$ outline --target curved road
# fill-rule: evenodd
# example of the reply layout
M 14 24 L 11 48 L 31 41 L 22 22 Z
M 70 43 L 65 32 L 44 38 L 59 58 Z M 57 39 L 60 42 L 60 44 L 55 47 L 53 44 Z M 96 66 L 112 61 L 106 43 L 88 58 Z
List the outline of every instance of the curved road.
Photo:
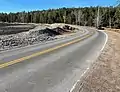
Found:
M 0 53 L 0 92 L 69 92 L 69 91 L 77 80 L 79 79 L 86 70 L 99 55 L 101 50 L 105 44 L 106 40 L 106 36 L 104 32 L 96 31 L 92 30 L 88 28 L 84 28 L 85 32 L 84 35 L 79 33 L 69 36 L 69 37 L 46 43 L 33 45 L 34 46 L 28 46 L 23 48 L 6 51 Z

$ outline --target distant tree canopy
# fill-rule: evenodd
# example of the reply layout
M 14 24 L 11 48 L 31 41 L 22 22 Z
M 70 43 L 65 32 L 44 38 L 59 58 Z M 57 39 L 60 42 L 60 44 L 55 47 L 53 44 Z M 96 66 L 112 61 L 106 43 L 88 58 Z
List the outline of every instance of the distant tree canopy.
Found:
M 5 22 L 13 22 L 30 23 L 50 23 L 48 24 L 55 23 L 60 23 L 75 24 L 83 26 L 96 26 L 97 20 L 98 7 L 86 7 L 82 8 L 67 8 L 53 9 L 38 11 L 24 12 L 26 11 L 21 12 L 13 13 L 6 14 L 8 13 L 0 13 L 0 21 Z M 99 25 L 105 27 L 109 27 L 120 28 L 120 8 L 119 6 L 117 7 L 99 7 L 100 16 L 99 17 Z

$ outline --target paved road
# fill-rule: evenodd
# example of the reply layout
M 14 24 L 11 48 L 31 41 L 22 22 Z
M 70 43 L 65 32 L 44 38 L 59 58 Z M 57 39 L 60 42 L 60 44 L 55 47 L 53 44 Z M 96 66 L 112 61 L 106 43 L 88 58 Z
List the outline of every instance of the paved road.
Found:
M 101 49 L 102 49 L 104 44 L 105 44 L 106 36 L 103 32 L 96 32 L 90 29 L 88 29 L 84 28 L 85 32 L 84 34 L 78 33 L 66 38 L 41 44 L 39 44 L 18 49 L 7 51 L 0 53 L 0 92 L 67 92 L 71 89 L 74 84 L 81 76 L 95 59 L 97 58 L 99 54 Z M 8 62 L 12 62 L 10 63 L 8 65 Z M 94 34 L 91 36 L 89 35 Z

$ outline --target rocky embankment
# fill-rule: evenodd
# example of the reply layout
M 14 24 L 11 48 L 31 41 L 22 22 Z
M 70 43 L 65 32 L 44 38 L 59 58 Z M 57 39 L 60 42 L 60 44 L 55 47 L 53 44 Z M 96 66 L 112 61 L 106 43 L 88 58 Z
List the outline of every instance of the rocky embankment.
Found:
M 75 28 L 67 25 L 63 25 L 51 24 L 52 25 L 48 24 L 36 24 L 34 28 L 32 24 L 32 28 L 29 24 L 29 26 L 27 25 L 28 26 L 24 25 L 4 25 L 6 26 L 2 25 L 0 26 L 1 32 L 2 30 L 5 34 L 6 35 L 1 34 L 3 35 L 0 35 L 0 51 L 6 50 L 18 47 L 21 47 L 34 44 L 37 43 L 53 40 L 57 39 L 56 36 L 59 35 L 67 34 L 75 32 L 75 30 L 79 30 Z M 22 30 L 25 29 L 25 32 L 18 32 L 17 34 L 17 29 L 18 31 Z M 9 34 L 6 34 L 7 33 Z

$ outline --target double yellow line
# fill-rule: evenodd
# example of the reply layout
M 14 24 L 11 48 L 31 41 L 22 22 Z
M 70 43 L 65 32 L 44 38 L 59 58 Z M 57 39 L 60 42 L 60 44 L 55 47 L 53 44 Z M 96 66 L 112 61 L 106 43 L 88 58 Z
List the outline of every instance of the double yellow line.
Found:
M 46 50 L 44 50 L 40 52 L 35 53 L 31 55 L 27 56 L 14 60 L 1 64 L 0 63 L 0 68 L 4 68 L 12 65 L 23 61 L 26 60 L 30 59 L 31 58 L 45 54 L 53 51 L 61 48 L 67 46 L 81 41 L 93 35 L 94 33 L 90 34 L 89 34 L 85 36 L 82 38 L 77 39 L 67 43 L 63 44 L 60 45 L 52 48 L 50 48 Z

